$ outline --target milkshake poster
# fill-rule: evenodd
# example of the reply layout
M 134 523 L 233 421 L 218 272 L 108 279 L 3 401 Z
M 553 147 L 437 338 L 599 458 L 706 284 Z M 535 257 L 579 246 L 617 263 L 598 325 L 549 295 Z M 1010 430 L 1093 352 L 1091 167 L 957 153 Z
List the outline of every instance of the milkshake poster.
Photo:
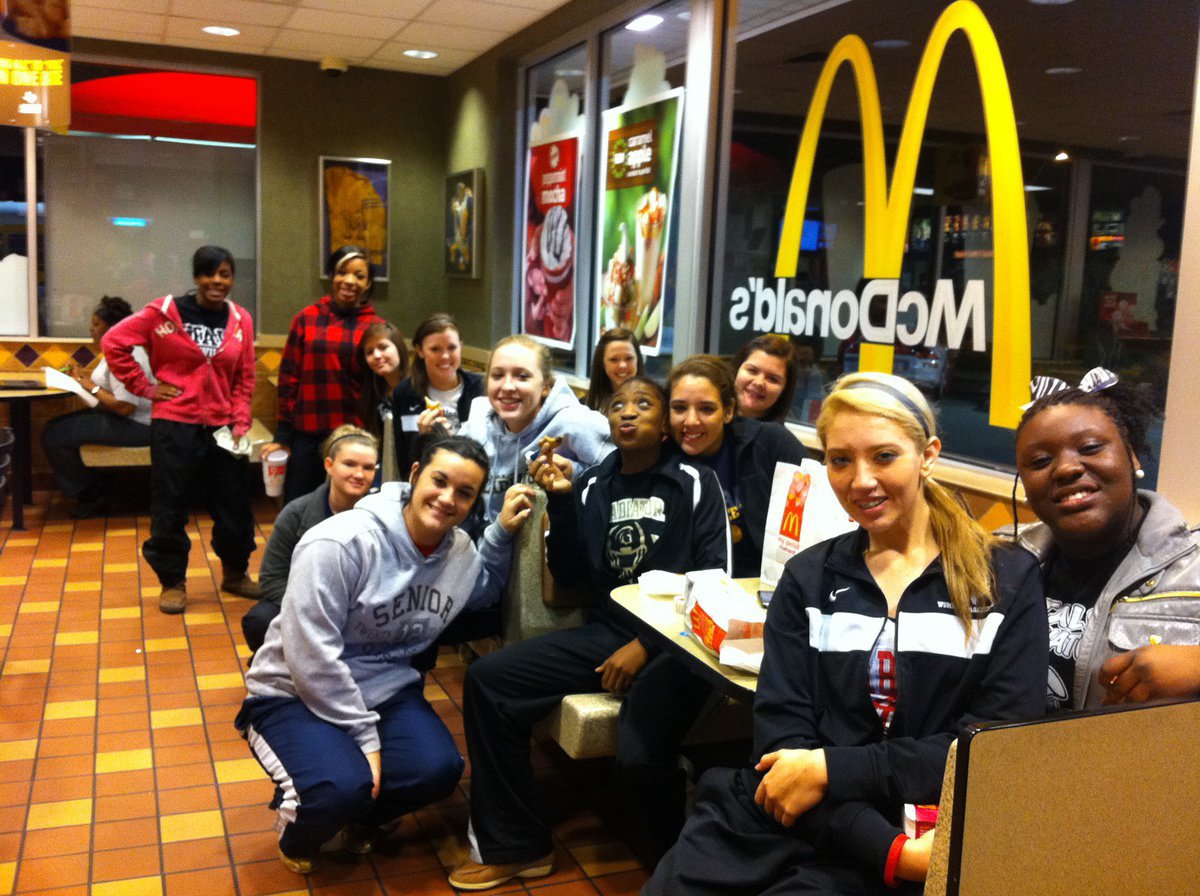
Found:
M 662 346 L 662 330 L 670 322 L 664 304 L 664 283 L 671 253 L 668 239 L 678 158 L 683 95 L 683 88 L 676 88 L 640 105 L 617 107 L 604 112 L 602 146 L 606 155 L 601 184 L 601 212 L 598 267 L 599 333 L 621 326 L 633 331 L 646 355 L 658 355 Z
M 521 325 L 524 333 L 551 346 L 568 349 L 573 347 L 576 327 L 575 294 L 576 207 L 579 140 L 576 135 L 567 135 L 530 147 L 528 161 L 524 269 Z

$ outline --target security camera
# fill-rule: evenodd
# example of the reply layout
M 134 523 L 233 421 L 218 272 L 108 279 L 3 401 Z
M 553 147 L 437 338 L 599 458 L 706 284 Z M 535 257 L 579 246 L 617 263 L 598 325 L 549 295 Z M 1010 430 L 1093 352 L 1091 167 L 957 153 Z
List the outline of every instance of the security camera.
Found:
M 319 64 L 320 70 L 329 77 L 337 77 L 348 71 L 349 66 L 345 59 L 339 56 L 331 55 L 326 55 L 321 58 Z

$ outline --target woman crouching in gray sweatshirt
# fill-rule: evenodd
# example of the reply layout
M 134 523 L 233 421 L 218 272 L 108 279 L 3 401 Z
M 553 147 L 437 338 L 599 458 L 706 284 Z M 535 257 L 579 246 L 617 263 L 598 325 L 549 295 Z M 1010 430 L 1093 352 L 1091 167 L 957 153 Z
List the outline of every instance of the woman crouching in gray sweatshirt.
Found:
M 508 580 L 512 537 L 530 512 L 530 487 L 516 484 L 507 492 L 500 512 L 477 547 L 457 528 L 475 504 L 488 475 L 488 458 L 476 441 L 454 436 L 428 445 L 405 483 L 389 483 L 348 511 L 329 518 L 307 532 L 295 550 L 282 612 L 271 624 L 246 680 L 248 696 L 235 723 L 276 785 L 280 859 L 288 869 L 304 875 L 312 870 L 321 845 L 345 828 L 343 843 L 350 851 L 368 853 L 380 826 L 450 794 L 465 767 L 451 735 L 423 696 L 423 679 L 411 663 L 461 610 L 494 604 Z

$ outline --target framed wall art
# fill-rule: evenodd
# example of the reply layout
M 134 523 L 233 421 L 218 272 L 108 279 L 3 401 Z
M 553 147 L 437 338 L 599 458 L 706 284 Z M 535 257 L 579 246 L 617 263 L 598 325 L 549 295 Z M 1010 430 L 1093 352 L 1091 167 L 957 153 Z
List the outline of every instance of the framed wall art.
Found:
M 482 213 L 483 191 L 483 169 L 477 168 L 452 174 L 446 180 L 444 199 L 445 228 L 444 245 L 444 257 L 445 273 L 449 276 L 476 279 L 480 276 L 479 256 L 482 249 L 478 222 Z
M 325 265 L 331 251 L 343 245 L 358 245 L 368 250 L 378 281 L 388 281 L 389 237 L 389 185 L 390 161 L 382 159 L 330 157 L 323 156 L 319 158 L 320 234 L 319 270 L 322 277 L 326 276 Z

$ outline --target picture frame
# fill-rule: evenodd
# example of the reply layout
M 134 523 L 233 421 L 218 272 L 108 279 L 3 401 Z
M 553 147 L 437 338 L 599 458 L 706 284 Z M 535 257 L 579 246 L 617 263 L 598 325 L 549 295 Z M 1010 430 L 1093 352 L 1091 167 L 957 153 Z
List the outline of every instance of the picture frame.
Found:
M 474 279 L 480 278 L 481 233 L 478 222 L 483 212 L 483 183 L 484 169 L 476 168 L 454 173 L 446 178 L 444 197 L 444 210 L 445 222 L 443 248 L 444 269 L 447 276 Z
M 375 280 L 387 282 L 389 275 L 390 242 L 389 219 L 390 183 L 390 160 L 385 159 L 321 156 L 318 161 L 318 189 L 320 213 L 319 275 L 323 278 L 328 276 L 325 266 L 331 252 L 342 245 L 358 245 L 368 250 L 371 262 L 376 269 Z

